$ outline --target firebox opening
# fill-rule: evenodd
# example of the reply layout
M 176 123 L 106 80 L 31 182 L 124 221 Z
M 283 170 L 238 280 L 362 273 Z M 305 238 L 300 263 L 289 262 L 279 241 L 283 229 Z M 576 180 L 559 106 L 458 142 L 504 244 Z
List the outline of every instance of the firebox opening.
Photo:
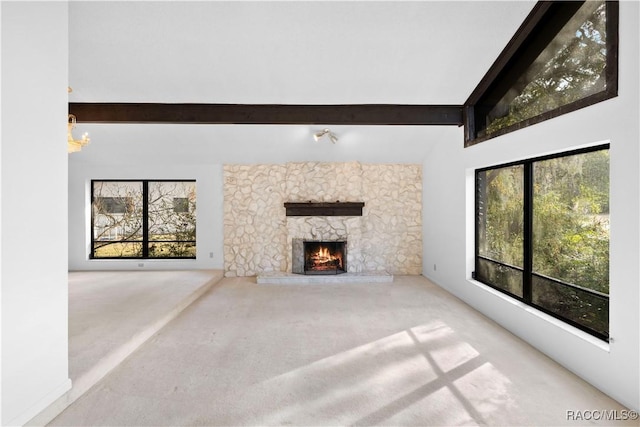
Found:
M 327 241 L 323 242 L 313 241 L 304 241 L 304 274 L 337 274 L 346 273 L 346 241 Z

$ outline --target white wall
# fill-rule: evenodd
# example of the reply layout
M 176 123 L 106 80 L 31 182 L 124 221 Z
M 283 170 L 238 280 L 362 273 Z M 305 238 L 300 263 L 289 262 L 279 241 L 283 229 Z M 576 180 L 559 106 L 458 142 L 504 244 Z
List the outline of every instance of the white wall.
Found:
M 67 173 L 66 132 L 68 57 L 68 8 L 66 2 L 1 2 L 2 69 L 1 184 L 2 203 L 1 224 L 2 355 L 2 413 L 0 422 L 4 425 L 23 424 L 71 387 L 68 376 L 67 305 Z
M 127 165 L 92 165 L 80 164 L 69 169 L 69 270 L 132 270 L 221 269 L 223 264 L 222 251 L 222 167 L 218 165 L 179 165 L 171 164 L 171 158 L 161 163 L 147 162 L 135 166 Z M 196 259 L 174 260 L 89 260 L 90 244 L 90 183 L 91 179 L 195 179 L 197 199 L 196 216 Z
M 620 2 L 619 97 L 598 104 L 465 149 L 463 147 L 461 130 L 456 143 L 444 140 L 437 145 L 424 165 L 424 275 L 465 301 L 628 407 L 636 410 L 640 409 L 639 342 L 640 277 L 638 264 L 639 256 L 640 133 L 639 126 L 639 37 L 638 30 L 639 4 L 635 2 Z M 603 142 L 610 142 L 611 207 L 610 264 L 610 334 L 614 341 L 607 344 L 508 298 L 498 292 L 470 279 L 473 268 L 474 232 L 473 171 L 477 168 Z
M 80 124 L 76 130 L 78 135 L 85 131 L 91 134 L 91 143 L 80 152 L 69 155 L 69 270 L 223 269 L 223 196 L 222 165 L 227 164 L 249 164 L 311 161 L 338 162 L 360 161 L 371 163 L 422 163 L 431 148 L 430 140 L 439 138 L 445 129 L 433 127 L 331 126 L 340 139 L 335 145 L 327 141 L 315 142 L 312 137 L 313 132 L 323 126 L 224 126 L 202 125 L 93 125 Z M 89 260 L 90 236 L 89 215 L 90 179 L 197 179 L 197 260 Z

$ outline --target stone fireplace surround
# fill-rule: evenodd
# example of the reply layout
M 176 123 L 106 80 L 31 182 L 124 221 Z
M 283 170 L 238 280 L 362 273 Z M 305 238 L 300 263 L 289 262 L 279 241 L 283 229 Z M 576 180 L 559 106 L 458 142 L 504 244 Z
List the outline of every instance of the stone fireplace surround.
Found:
M 348 240 L 347 264 L 349 273 L 386 272 L 392 274 L 420 274 L 422 270 L 422 176 L 421 164 L 368 164 L 358 163 L 293 162 L 284 164 L 262 164 L 254 165 L 232 164 L 224 166 L 224 265 L 226 277 L 251 276 L 273 272 L 292 272 L 292 239 L 321 240 Z M 364 202 L 363 216 L 285 216 L 284 202 Z

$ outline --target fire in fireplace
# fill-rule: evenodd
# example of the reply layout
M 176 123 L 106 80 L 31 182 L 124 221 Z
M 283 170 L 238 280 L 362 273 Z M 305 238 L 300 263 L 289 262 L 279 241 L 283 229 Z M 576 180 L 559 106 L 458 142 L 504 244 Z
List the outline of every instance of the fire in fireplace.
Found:
M 303 241 L 304 253 L 304 274 L 340 274 L 347 272 L 346 263 L 346 241 Z

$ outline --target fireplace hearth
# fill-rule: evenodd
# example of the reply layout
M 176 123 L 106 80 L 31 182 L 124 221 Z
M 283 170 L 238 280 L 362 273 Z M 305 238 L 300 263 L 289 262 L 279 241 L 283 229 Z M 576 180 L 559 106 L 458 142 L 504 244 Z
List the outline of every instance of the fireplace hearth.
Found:
M 334 241 L 313 241 L 298 239 L 294 239 L 293 246 L 293 265 L 292 273 L 311 275 L 333 275 L 347 273 L 347 244 L 346 240 Z

